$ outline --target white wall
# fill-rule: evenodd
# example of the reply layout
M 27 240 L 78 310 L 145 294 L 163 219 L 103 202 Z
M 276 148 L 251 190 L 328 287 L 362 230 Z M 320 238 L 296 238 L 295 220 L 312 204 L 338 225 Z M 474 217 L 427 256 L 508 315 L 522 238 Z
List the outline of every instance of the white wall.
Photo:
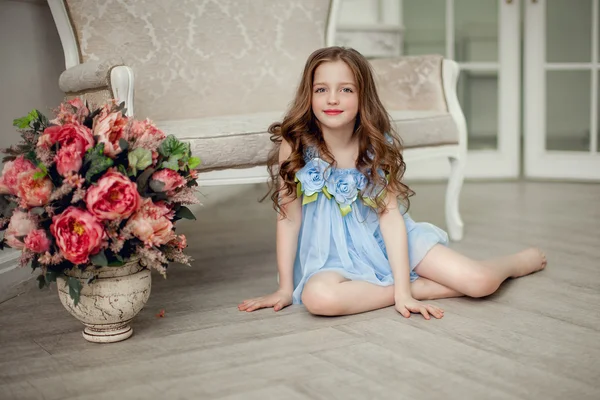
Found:
M 31 109 L 36 108 L 45 113 L 58 106 L 63 96 L 58 87 L 58 79 L 64 68 L 64 53 L 50 11 L 45 1 L 28 1 L 0 0 L 0 147 L 5 147 L 19 141 L 19 135 L 12 126 L 13 119 L 27 114 Z
M 49 116 L 50 110 L 56 108 L 64 97 L 58 87 L 58 77 L 64 69 L 64 55 L 52 17 L 46 2 L 42 0 L 36 1 L 32 0 L 26 1 L 0 0 L 0 147 L 5 148 L 19 141 L 20 136 L 12 125 L 13 119 L 26 115 L 34 107 Z M 32 276 L 30 269 L 13 269 L 18 252 L 9 249 L 0 252 L 0 301 L 7 287 Z

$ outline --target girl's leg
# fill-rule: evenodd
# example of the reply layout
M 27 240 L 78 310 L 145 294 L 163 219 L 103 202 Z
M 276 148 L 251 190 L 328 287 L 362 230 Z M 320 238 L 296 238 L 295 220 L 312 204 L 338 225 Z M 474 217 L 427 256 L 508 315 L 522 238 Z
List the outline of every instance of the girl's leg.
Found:
M 503 281 L 509 278 L 521 277 L 543 269 L 546 265 L 546 257 L 538 248 L 531 248 L 509 256 L 482 261 L 475 261 L 451 249 L 441 245 L 435 245 L 415 269 L 416 274 L 471 297 L 483 297 L 494 293 Z
M 330 316 L 355 314 L 395 305 L 394 292 L 394 286 L 381 286 L 362 281 L 354 281 L 348 280 L 336 272 L 330 271 L 325 271 L 313 275 L 305 285 L 302 295 L 302 301 L 307 310 L 313 314 Z M 422 277 L 411 283 L 412 296 L 418 300 L 431 300 L 450 297 L 462 296 L 461 293 Z
M 381 286 L 362 281 L 352 281 L 333 271 L 325 271 L 314 274 L 306 283 L 302 293 L 302 302 L 309 312 L 316 315 L 333 316 L 355 314 L 387 307 L 395 304 L 393 285 L 387 286 Z
M 411 283 L 411 292 L 414 299 L 419 300 L 432 300 L 445 298 L 458 297 L 464 296 L 464 294 L 449 288 L 429 279 L 420 276 L 419 278 Z

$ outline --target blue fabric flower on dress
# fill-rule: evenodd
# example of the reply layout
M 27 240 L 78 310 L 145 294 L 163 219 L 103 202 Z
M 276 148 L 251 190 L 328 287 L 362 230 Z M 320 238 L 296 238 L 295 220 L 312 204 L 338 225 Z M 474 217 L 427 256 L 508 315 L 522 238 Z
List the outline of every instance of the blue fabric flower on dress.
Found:
M 340 173 L 338 172 L 330 176 L 326 183 L 326 187 L 329 194 L 335 198 L 335 199 L 342 207 L 351 205 L 356 200 L 358 195 L 357 180 L 357 176 L 353 173 Z
M 364 175 L 359 171 L 358 170 L 356 176 L 357 188 L 359 191 L 363 191 L 365 188 L 368 182 L 368 180 L 366 176 Z
M 305 166 L 296 173 L 296 179 L 301 182 L 303 191 L 306 196 L 311 196 L 318 192 L 322 191 L 326 181 L 331 174 L 330 164 L 319 158 L 314 158 L 306 163 Z

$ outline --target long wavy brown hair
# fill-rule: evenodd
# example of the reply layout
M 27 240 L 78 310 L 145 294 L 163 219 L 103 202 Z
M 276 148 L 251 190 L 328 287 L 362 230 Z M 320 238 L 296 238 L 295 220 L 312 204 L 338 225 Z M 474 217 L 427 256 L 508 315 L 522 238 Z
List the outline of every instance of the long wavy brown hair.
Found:
M 353 73 L 357 85 L 359 105 L 353 134 L 359 145 L 359 152 L 355 167 L 365 175 L 370 185 L 379 189 L 374 199 L 379 213 L 385 210 L 384 196 L 379 196 L 386 191 L 391 191 L 409 208 L 409 199 L 414 193 L 402 180 L 406 167 L 402 154 L 401 142 L 390 122 L 390 118 L 378 96 L 370 63 L 357 50 L 337 46 L 320 49 L 312 53 L 307 60 L 293 103 L 282 121 L 274 123 L 268 128 L 274 145 L 267 162 L 270 177 L 269 190 L 265 198 L 270 194 L 275 210 L 285 216 L 284 204 L 280 201 L 282 193 L 292 200 L 296 198 L 295 174 L 305 165 L 304 152 L 308 145 L 317 149 L 321 158 L 335 166 L 335 161 L 325 142 L 317 119 L 312 110 L 312 98 L 314 74 L 318 66 L 325 62 L 344 61 Z M 279 151 L 283 139 L 290 144 L 292 151 L 289 157 L 279 165 Z M 378 169 L 383 171 L 387 178 L 377 173 Z M 386 132 L 391 138 L 391 144 L 386 137 Z

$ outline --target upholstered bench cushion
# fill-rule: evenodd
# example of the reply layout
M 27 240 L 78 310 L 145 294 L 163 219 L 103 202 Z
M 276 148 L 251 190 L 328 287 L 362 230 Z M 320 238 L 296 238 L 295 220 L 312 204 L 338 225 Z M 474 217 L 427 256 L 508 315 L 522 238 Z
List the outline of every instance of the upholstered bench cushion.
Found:
M 180 139 L 191 143 L 193 153 L 202 159 L 201 170 L 210 170 L 256 166 L 265 164 L 271 146 L 270 135 L 267 131 L 269 125 L 276 121 L 280 121 L 283 116 L 282 112 L 271 112 L 187 120 L 157 121 L 156 125 L 167 134 L 173 134 Z M 396 129 L 402 139 L 403 147 L 408 148 L 434 146 L 458 143 L 458 135 L 456 126 L 449 113 L 425 111 L 389 111 Z
M 267 157 L 271 146 L 270 135 L 267 131 L 270 124 L 282 119 L 283 112 L 273 112 L 269 113 L 256 113 L 245 115 L 224 116 L 187 120 L 156 121 L 156 125 L 166 133 L 175 135 L 178 139 L 191 142 L 192 153 L 201 158 L 202 162 L 198 169 L 207 170 L 234 168 L 242 168 L 266 164 Z
M 401 139 L 404 148 L 426 147 L 455 144 L 459 143 L 458 129 L 451 115 L 445 112 L 429 111 L 388 111 L 392 119 L 395 128 Z

